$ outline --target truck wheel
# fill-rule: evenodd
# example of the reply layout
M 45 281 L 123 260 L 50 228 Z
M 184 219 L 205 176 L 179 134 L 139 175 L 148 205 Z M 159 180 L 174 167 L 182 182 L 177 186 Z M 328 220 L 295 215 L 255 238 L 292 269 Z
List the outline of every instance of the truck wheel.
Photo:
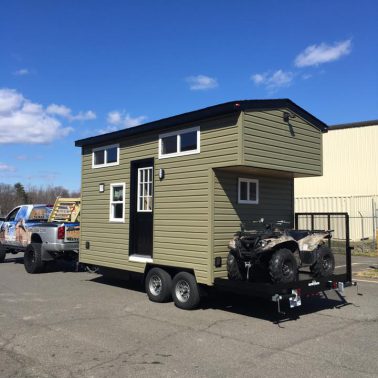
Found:
M 276 251 L 272 256 L 269 263 L 269 272 L 272 282 L 277 283 L 285 283 L 292 282 L 297 280 L 298 270 L 297 263 L 295 258 L 292 252 L 289 249 L 283 248 Z
M 152 268 L 147 274 L 145 281 L 145 289 L 148 296 L 151 301 L 161 303 L 170 301 L 172 297 L 171 298 L 172 283 L 172 279 L 168 272 L 160 268 Z
M 24 265 L 25 269 L 27 272 L 32 274 L 39 273 L 43 270 L 44 266 L 44 262 L 42 260 L 42 252 L 41 248 L 42 248 L 41 244 L 37 243 L 33 243 L 28 245 L 24 253 Z
M 200 302 L 200 298 L 199 289 L 194 275 L 187 272 L 180 272 L 175 275 L 173 280 L 172 295 L 175 305 L 179 308 L 187 310 L 191 310 L 197 308 Z
M 321 246 L 317 252 L 317 259 L 315 263 L 310 267 L 310 269 L 314 277 L 326 277 L 332 275 L 334 271 L 335 267 L 335 260 L 334 256 L 332 252 L 329 248 L 325 246 Z
M 5 260 L 6 254 L 6 250 L 1 244 L 0 247 L 0 263 L 3 263 Z

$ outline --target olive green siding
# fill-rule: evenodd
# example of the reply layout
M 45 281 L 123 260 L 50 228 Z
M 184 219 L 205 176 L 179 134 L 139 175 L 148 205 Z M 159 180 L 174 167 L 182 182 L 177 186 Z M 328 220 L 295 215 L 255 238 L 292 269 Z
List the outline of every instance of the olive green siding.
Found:
M 200 126 L 200 154 L 158 159 L 158 136 L 161 131 L 120 140 L 115 140 L 108 144 L 120 143 L 120 165 L 93 169 L 92 164 L 92 148 L 99 146 L 83 147 L 82 164 L 82 194 L 80 259 L 82 262 L 128 270 L 143 272 L 145 267 L 144 263 L 129 262 L 129 222 L 130 200 L 130 161 L 152 157 L 155 158 L 154 197 L 153 262 L 156 264 L 194 269 L 198 283 L 210 283 L 210 244 L 211 216 L 209 212 L 209 169 L 215 166 L 232 166 L 238 164 L 238 143 L 239 113 L 219 118 L 191 124 L 180 125 L 176 128 L 170 128 L 169 131 L 180 130 L 187 127 Z M 125 223 L 109 223 L 110 195 L 110 183 L 126 183 Z M 165 169 L 165 178 L 160 181 L 158 177 L 159 168 Z M 105 193 L 99 193 L 99 183 L 105 183 Z M 86 240 L 90 242 L 90 249 L 85 249 Z
M 228 251 L 228 244 L 235 233 L 240 230 L 240 223 L 246 221 L 257 220 L 263 217 L 266 222 L 276 221 L 282 219 L 293 222 L 293 178 L 266 176 L 262 176 L 244 173 L 230 172 L 222 170 L 214 170 L 214 196 L 213 217 L 214 221 L 213 230 L 213 257 L 221 256 L 223 265 L 219 268 L 214 268 L 214 278 L 223 278 L 227 277 L 227 271 L 226 262 Z M 259 204 L 238 204 L 238 177 L 247 178 L 258 179 L 259 183 Z
M 120 143 L 120 165 L 92 169 L 92 149 L 101 145 L 83 146 L 82 161 L 82 193 L 80 262 L 139 272 L 144 272 L 145 263 L 129 261 L 130 165 L 132 161 L 154 157 L 153 264 L 193 269 L 199 283 L 212 284 L 215 277 L 227 277 L 226 266 L 227 246 L 234 233 L 239 230 L 241 221 L 257 219 L 263 217 L 268 221 L 283 219 L 293 221 L 293 177 L 322 175 L 322 135 L 320 131 L 298 116 L 290 119 L 290 126 L 282 120 L 283 109 L 279 110 L 240 112 L 198 122 L 183 124 L 176 127 L 113 140 L 105 145 Z M 160 133 L 175 131 L 200 126 L 200 153 L 162 159 L 158 159 L 158 139 Z M 110 187 L 111 183 L 126 183 L 125 223 L 113 223 L 109 221 L 110 201 Z M 237 203 L 238 177 L 259 179 L 260 200 L 258 205 Z M 222 257 L 222 268 L 214 268 L 214 259 L 217 255 Z M 158 172 L 160 168 L 165 170 L 165 178 L 159 181 Z M 99 193 L 99 183 L 105 183 L 105 193 Z M 90 248 L 86 249 L 86 242 L 90 242 Z
M 289 123 L 283 121 L 283 113 L 286 109 L 277 110 L 257 111 L 244 112 L 243 120 L 244 164 L 255 167 L 293 172 L 296 177 L 305 176 L 322 175 L 322 135 L 321 131 L 296 115 L 295 118 L 290 118 Z

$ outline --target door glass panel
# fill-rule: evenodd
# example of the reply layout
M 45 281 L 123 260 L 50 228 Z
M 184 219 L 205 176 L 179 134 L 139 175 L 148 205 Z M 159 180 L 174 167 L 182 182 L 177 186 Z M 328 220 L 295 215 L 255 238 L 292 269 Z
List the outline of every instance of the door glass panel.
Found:
M 153 167 L 148 167 L 144 168 L 138 168 L 138 191 L 137 208 L 138 212 L 148 212 L 152 211 L 153 193 L 152 194 L 153 188 L 153 181 L 152 183 L 153 175 Z

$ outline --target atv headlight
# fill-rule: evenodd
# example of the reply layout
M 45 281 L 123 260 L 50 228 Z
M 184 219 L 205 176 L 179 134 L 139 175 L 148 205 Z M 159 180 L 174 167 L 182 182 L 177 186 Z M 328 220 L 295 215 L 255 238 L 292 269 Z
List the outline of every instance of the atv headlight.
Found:
M 269 242 L 270 241 L 263 240 L 262 239 L 259 243 L 262 248 L 264 248 Z

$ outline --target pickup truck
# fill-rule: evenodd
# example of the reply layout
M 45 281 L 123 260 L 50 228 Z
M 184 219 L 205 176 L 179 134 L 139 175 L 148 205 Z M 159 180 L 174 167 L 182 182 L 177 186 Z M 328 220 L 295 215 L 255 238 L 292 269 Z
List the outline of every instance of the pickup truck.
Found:
M 80 224 L 76 222 L 57 220 L 50 221 L 52 212 L 56 209 L 51 206 L 42 204 L 40 205 L 22 205 L 15 208 L 8 214 L 0 226 L 0 263 L 4 262 L 7 253 L 15 253 L 24 252 L 24 264 L 25 270 L 29 273 L 39 273 L 43 271 L 44 266 L 47 261 L 52 261 L 59 258 L 78 258 Z

